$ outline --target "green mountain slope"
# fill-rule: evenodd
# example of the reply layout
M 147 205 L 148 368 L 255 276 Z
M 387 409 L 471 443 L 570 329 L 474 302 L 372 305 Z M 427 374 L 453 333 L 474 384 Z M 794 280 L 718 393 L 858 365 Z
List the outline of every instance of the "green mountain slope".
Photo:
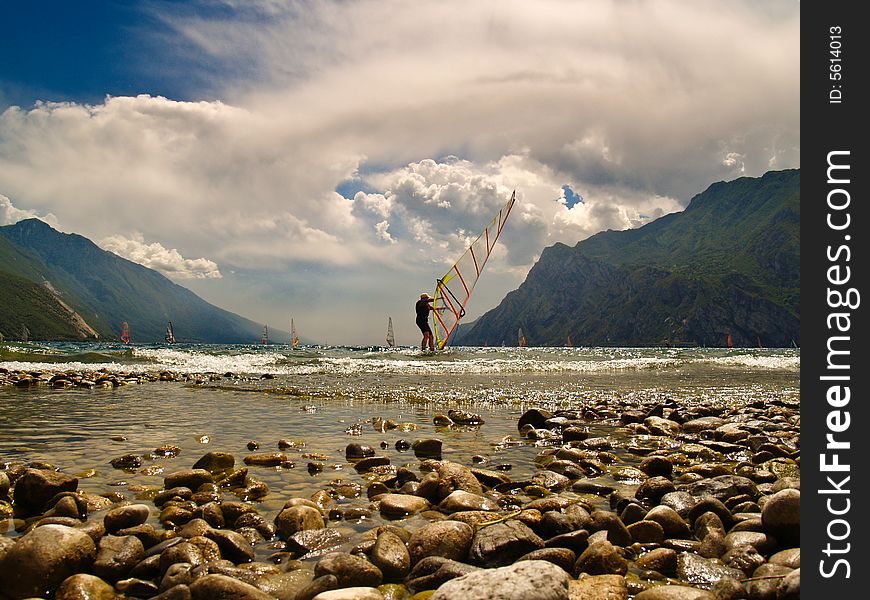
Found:
M 523 284 L 504 298 L 500 305 L 463 330 L 456 344 L 515 344 L 517 329 L 521 326 L 530 345 L 562 345 L 569 335 L 575 345 L 649 345 L 678 344 L 723 346 L 729 333 L 737 346 L 788 346 L 799 341 L 799 274 L 800 170 L 790 170 L 714 184 L 694 198 L 684 212 L 670 214 L 636 230 L 600 232 L 572 248 L 560 243 L 545 249 Z
M 0 238 L 4 239 L 9 261 L 0 253 L 0 274 L 7 278 L 16 276 L 41 285 L 48 280 L 60 300 L 76 311 L 102 338 L 117 339 L 122 321 L 127 321 L 131 327 L 134 341 L 151 342 L 162 340 L 167 321 L 172 321 L 178 341 L 199 342 L 251 343 L 259 339 L 262 325 L 209 304 L 185 288 L 172 282 L 159 273 L 103 250 L 82 236 L 58 232 L 40 220 L 30 219 L 0 228 Z M 29 324 L 34 340 L 39 337 Z M 19 308 L 29 306 L 22 298 Z M 59 334 L 41 339 L 63 337 Z

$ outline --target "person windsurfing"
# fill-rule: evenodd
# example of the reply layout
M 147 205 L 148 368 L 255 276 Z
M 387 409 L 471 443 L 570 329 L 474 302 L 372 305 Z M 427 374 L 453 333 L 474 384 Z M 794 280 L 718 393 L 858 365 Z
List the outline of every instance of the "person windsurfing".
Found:
M 425 351 L 427 347 L 430 351 L 434 351 L 434 338 L 433 333 L 429 325 L 429 313 L 434 308 L 430 305 L 435 301 L 426 293 L 422 293 L 419 300 L 415 303 L 416 319 L 416 324 L 420 329 L 423 336 L 421 344 L 421 351 Z

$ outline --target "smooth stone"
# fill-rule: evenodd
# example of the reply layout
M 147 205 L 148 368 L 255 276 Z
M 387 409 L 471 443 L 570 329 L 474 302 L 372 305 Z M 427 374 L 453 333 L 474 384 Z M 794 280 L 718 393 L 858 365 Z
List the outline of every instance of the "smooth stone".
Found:
M 664 495 L 660 500 L 660 504 L 668 507 L 672 509 L 685 519 L 691 509 L 697 501 L 692 495 L 684 491 L 676 491 Z
M 193 600 L 218 600 L 222 599 L 243 600 L 275 600 L 272 596 L 263 592 L 254 586 L 231 577 L 219 574 L 210 574 L 197 579 L 188 586 Z
M 250 454 L 244 457 L 243 461 L 246 465 L 253 466 L 263 466 L 272 467 L 279 466 L 286 463 L 291 462 L 289 456 L 282 452 L 270 452 L 266 453 L 258 453 Z
M 340 587 L 376 587 L 382 583 L 383 575 L 380 569 L 364 558 L 343 552 L 333 552 L 325 555 L 316 563 L 314 569 L 315 577 L 331 574 L 337 578 Z
M 687 421 L 682 424 L 682 431 L 685 433 L 698 433 L 702 431 L 716 429 L 726 424 L 725 420 L 719 417 L 711 416 L 701 417 Z
M 441 460 L 442 454 L 442 441 L 438 439 L 430 438 L 428 439 L 417 439 L 411 444 L 411 448 L 417 458 L 433 458 L 437 460 Z
M 777 600 L 799 600 L 800 596 L 800 568 L 797 568 L 782 579 L 777 587 L 776 594 Z
M 107 532 L 114 534 L 119 530 L 138 526 L 144 524 L 150 516 L 150 510 L 149 506 L 142 504 L 132 504 L 110 509 L 104 516 L 103 521 Z
M 726 566 L 738 569 L 748 576 L 753 573 L 755 569 L 764 564 L 765 560 L 763 556 L 751 545 L 742 545 L 730 549 L 720 558 Z
M 645 480 L 636 490 L 635 497 L 639 500 L 649 505 L 657 505 L 666 494 L 676 491 L 674 484 L 670 479 L 662 476 L 653 476 Z
M 213 482 L 213 477 L 207 470 L 201 469 L 187 469 L 170 473 L 164 477 L 164 487 L 168 489 L 178 487 L 185 487 L 196 491 L 201 485 Z
M 668 548 L 656 548 L 642 555 L 635 560 L 636 566 L 642 569 L 656 571 L 669 575 L 676 573 L 677 563 L 677 552 Z
M 603 575 L 608 574 L 625 575 L 628 569 L 628 563 L 615 546 L 608 541 L 597 541 L 590 544 L 588 548 L 580 555 L 574 565 L 572 574 L 576 577 L 583 573 L 587 573 L 591 575 Z
M 94 574 L 103 579 L 112 582 L 125 578 L 128 574 L 145 556 L 145 550 L 141 541 L 136 536 L 120 536 L 106 535 L 100 539 L 96 558 L 92 568 Z
M 686 522 L 673 508 L 662 505 L 658 505 L 647 512 L 644 518 L 650 521 L 654 521 L 658 523 L 662 526 L 666 538 L 690 538 L 691 532 Z
M 569 581 L 569 600 L 628 600 L 628 588 L 625 577 L 613 574 L 607 575 L 589 575 L 583 574 L 579 579 Z
M 464 561 L 468 555 L 474 535 L 474 529 L 468 524 L 453 520 L 445 520 L 431 523 L 424 526 L 413 533 L 408 543 L 408 548 L 412 564 L 416 564 L 427 557 L 435 556 L 458 561 Z
M 113 586 L 97 576 L 83 573 L 79 573 L 71 576 L 63 581 L 54 594 L 54 600 L 114 600 L 117 596 Z
M 800 548 L 792 548 L 780 551 L 771 556 L 768 562 L 772 564 L 777 564 L 792 568 L 800 568 Z
M 669 479 L 673 473 L 673 465 L 670 459 L 658 456 L 651 456 L 643 459 L 639 466 L 640 470 L 650 477 L 654 477 L 661 476 Z
M 321 529 L 325 526 L 325 522 L 321 513 L 318 509 L 302 504 L 283 509 L 275 518 L 275 524 L 278 534 L 285 538 L 287 538 L 300 531 L 316 529 Z
M 794 570 L 783 566 L 768 563 L 760 566 L 754 572 L 751 580 L 747 582 L 746 587 L 750 600 L 773 600 L 777 599 L 777 589 L 785 577 L 792 573 Z
M 345 456 L 347 460 L 367 458 L 375 455 L 375 450 L 370 446 L 358 443 L 349 443 L 345 449 Z
M 313 570 L 305 568 L 300 568 L 278 573 L 264 573 L 256 578 L 254 585 L 264 592 L 274 597 L 281 599 L 303 600 L 302 591 L 308 589 L 314 578 Z M 335 588 L 324 588 L 316 591 L 322 591 Z
M 400 518 L 411 514 L 415 514 L 429 509 L 430 505 L 429 501 L 422 497 L 406 494 L 400 494 L 391 493 L 382 495 L 379 499 L 379 509 L 382 515 L 389 518 Z
M 777 492 L 768 498 L 763 507 L 761 516 L 764 529 L 787 547 L 798 546 L 800 542 L 800 490 L 789 488 Z
M 568 572 L 572 569 L 577 556 L 573 550 L 563 547 L 549 547 L 532 551 L 518 558 L 516 562 L 530 560 L 542 560 L 553 563 Z
M 677 559 L 677 576 L 682 580 L 695 585 L 710 587 L 719 579 L 723 577 L 732 577 L 741 580 L 744 576 L 740 570 L 724 566 L 718 561 L 711 560 L 700 556 L 682 552 Z
M 338 580 L 334 575 L 329 574 L 315 578 L 295 593 L 293 600 L 311 600 L 319 594 L 326 591 L 334 590 L 338 588 Z
M 732 577 L 723 577 L 714 584 L 710 590 L 714 595 L 717 600 L 746 600 L 746 589 L 741 581 Z
M 589 532 L 584 529 L 580 529 L 570 532 L 554 536 L 545 541 L 546 548 L 567 548 L 577 553 L 582 552 L 589 546 Z
M 465 563 L 437 556 L 429 556 L 419 561 L 413 568 L 407 580 L 408 588 L 422 590 L 434 590 L 445 582 L 463 575 L 480 570 L 479 568 Z
M 751 480 L 745 477 L 734 475 L 720 475 L 692 483 L 685 486 L 685 491 L 698 498 L 709 495 L 723 502 L 731 497 L 746 494 L 755 499 L 758 495 L 757 485 Z
M 236 564 L 252 562 L 256 556 L 254 550 L 246 538 L 236 531 L 221 529 L 211 529 L 204 535 L 209 539 L 213 540 L 217 544 L 220 549 L 221 556 L 232 561 Z
M 531 551 L 545 547 L 544 541 L 527 526 L 520 522 L 512 520 L 483 527 L 474 535 L 469 552 L 469 561 L 475 565 L 485 567 L 500 567 L 511 563 L 521 556 Z
M 65 492 L 76 492 L 78 485 L 78 479 L 69 475 L 60 472 L 27 468 L 21 476 L 16 480 L 13 494 L 14 506 L 21 508 L 29 515 L 41 513 L 49 501 L 58 494 Z
M 384 597 L 378 589 L 371 587 L 352 587 L 322 592 L 311 600 L 384 600 Z
M 777 540 L 765 533 L 750 531 L 742 531 L 734 532 L 732 529 L 725 537 L 726 550 L 731 550 L 738 547 L 745 546 L 750 546 L 754 548 L 761 554 L 768 555 L 777 547 Z
M 187 541 L 182 542 L 169 547 L 160 553 L 160 559 L 159 564 L 161 573 L 165 574 L 172 565 L 180 563 L 186 563 L 195 566 L 203 564 L 205 560 L 199 547 Z
M 455 423 L 461 425 L 471 425 L 475 426 L 484 424 L 485 422 L 483 418 L 478 414 L 455 409 L 450 409 L 447 416 Z
M 390 461 L 389 457 L 383 456 L 371 456 L 359 460 L 354 463 L 354 467 L 357 472 L 362 473 L 369 471 L 378 467 L 389 465 Z
M 369 555 L 371 562 L 382 572 L 384 580 L 393 581 L 403 580 L 410 573 L 411 561 L 410 554 L 402 539 L 390 531 L 385 531 L 379 534 L 376 541 Z
M 437 482 L 437 498 L 439 502 L 451 494 L 453 491 L 460 490 L 483 496 L 483 489 L 480 483 L 469 468 L 454 462 L 444 461 L 437 470 L 438 479 Z
M 313 558 L 334 550 L 344 542 L 345 538 L 339 530 L 331 528 L 323 528 L 319 529 L 299 531 L 290 536 L 287 540 L 286 550 L 298 553 L 300 557 Z
M 481 495 L 475 494 L 461 490 L 456 490 L 451 493 L 439 503 L 438 507 L 441 511 L 449 514 L 462 511 L 497 511 L 501 508 L 496 502 Z
M 232 454 L 225 452 L 215 452 L 206 453 L 192 465 L 192 469 L 204 469 L 212 474 L 216 474 L 230 470 L 234 467 L 235 462 L 235 458 Z
M 548 561 L 521 561 L 505 567 L 477 571 L 451 580 L 440 586 L 432 596 L 431 600 L 518 600 L 568 600 L 568 593 L 570 576 L 562 569 Z
M 553 418 L 553 414 L 545 409 L 534 408 L 526 410 L 518 420 L 517 429 L 521 430 L 525 424 L 531 424 L 536 429 L 544 428 L 546 421 Z
M 634 600 L 717 600 L 715 596 L 710 592 L 705 590 L 681 585 L 661 585 L 641 592 L 634 597 Z
M 723 528 L 727 530 L 732 525 L 733 519 L 731 512 L 721 501 L 711 496 L 705 496 L 698 500 L 689 512 L 687 517 L 689 521 L 697 531 L 697 520 L 703 515 L 707 513 L 714 513 L 719 519 L 722 524 Z
M 657 522 L 650 520 L 642 520 L 628 526 L 627 529 L 635 543 L 662 543 L 665 538 L 664 528 Z
M 121 579 L 115 583 L 115 588 L 127 596 L 139 598 L 150 598 L 158 595 L 159 591 L 158 585 L 150 581 L 136 578 Z M 77 600 L 81 600 L 81 597 L 77 597 Z
M 22 598 L 42 595 L 47 590 L 54 590 L 70 575 L 88 570 L 96 557 L 96 547 L 90 536 L 80 530 L 60 525 L 45 525 L 34 529 L 20 538 L 0 556 L 0 589 L 8 596 Z
M 600 510 L 596 510 L 591 513 L 592 522 L 591 529 L 595 531 L 606 531 L 608 541 L 617 546 L 629 546 L 632 542 L 632 537 L 628 530 L 616 514 L 606 511 Z

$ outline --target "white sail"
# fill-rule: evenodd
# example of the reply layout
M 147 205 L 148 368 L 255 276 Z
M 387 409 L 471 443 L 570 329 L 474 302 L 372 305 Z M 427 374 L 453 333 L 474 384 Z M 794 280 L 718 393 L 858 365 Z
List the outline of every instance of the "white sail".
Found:
M 515 201 L 515 190 L 507 202 L 480 235 L 444 276 L 437 280 L 433 305 L 434 333 L 436 345 L 439 350 L 445 347 L 465 313 L 465 307 L 504 226 Z
M 291 344 L 294 349 L 299 345 L 299 339 L 296 331 L 295 324 L 291 317 Z
M 391 317 L 388 317 L 388 328 L 387 330 L 386 341 L 389 347 L 395 346 L 395 339 L 392 320 Z

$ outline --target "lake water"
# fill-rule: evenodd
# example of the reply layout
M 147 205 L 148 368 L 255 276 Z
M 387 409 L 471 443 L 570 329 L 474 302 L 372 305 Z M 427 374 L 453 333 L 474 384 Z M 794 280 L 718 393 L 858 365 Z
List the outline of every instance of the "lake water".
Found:
M 542 449 L 518 437 L 516 421 L 528 407 L 554 409 L 602 406 L 617 398 L 621 404 L 671 400 L 686 406 L 699 402 L 726 405 L 750 400 L 799 402 L 800 350 L 787 349 L 458 348 L 428 357 L 411 348 L 309 348 L 297 351 L 282 345 L 257 346 L 76 344 L 0 344 L 0 368 L 50 374 L 68 371 L 150 372 L 170 371 L 187 380 L 91 389 L 0 386 L 0 463 L 44 461 L 81 478 L 79 488 L 96 493 L 118 490 L 132 500 L 161 485 L 165 474 L 189 467 L 207 451 L 231 452 L 240 467 L 250 441 L 260 442 L 260 452 L 277 451 L 280 439 L 298 440 L 298 447 L 284 450 L 296 463 L 295 468 L 251 467 L 249 472 L 268 484 L 271 492 L 260 504 L 261 512 L 272 517 L 290 496 L 308 497 L 340 480 L 367 484 L 344 458 L 345 446 L 352 441 L 371 445 L 397 465 L 418 466 L 413 453 L 396 450 L 396 441 L 435 438 L 443 440 L 443 458 L 471 466 L 482 457 L 485 469 L 501 466 L 512 479 L 526 478 L 537 470 L 533 459 Z M 614 452 L 630 466 L 643 458 L 624 450 L 632 435 L 603 409 L 602 418 L 589 422 L 590 435 L 612 439 Z M 433 416 L 457 407 L 483 416 L 483 426 L 450 428 L 433 425 Z M 145 456 L 143 466 L 134 473 L 113 469 L 110 460 L 129 453 Z M 182 452 L 175 458 L 151 458 L 148 454 L 164 443 L 180 447 Z M 381 431 L 372 424 L 373 417 L 396 420 L 405 427 Z M 324 471 L 310 474 L 306 465 L 314 460 L 324 463 Z M 339 502 L 366 506 L 365 492 L 361 497 Z M 600 482 L 626 484 L 604 474 Z M 7 535 L 16 535 L 7 524 Z

